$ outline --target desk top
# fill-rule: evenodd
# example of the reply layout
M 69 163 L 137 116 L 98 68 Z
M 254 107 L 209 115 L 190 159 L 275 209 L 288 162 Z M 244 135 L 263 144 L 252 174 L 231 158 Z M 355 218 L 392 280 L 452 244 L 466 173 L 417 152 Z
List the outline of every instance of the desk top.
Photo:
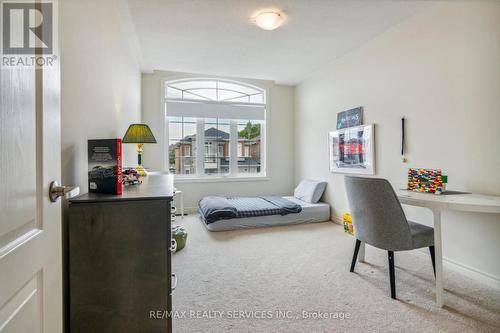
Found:
M 396 193 L 401 203 L 404 204 L 425 207 L 432 209 L 443 210 L 453 210 L 490 213 L 500 213 L 500 196 L 493 196 L 469 193 L 461 194 L 451 194 L 447 195 L 443 194 L 439 195 L 428 193 L 422 193 L 405 190 L 398 190 Z
M 106 202 L 141 200 L 171 200 L 174 194 L 173 175 L 158 173 L 148 173 L 148 176 L 141 178 L 143 184 L 137 185 L 131 185 L 123 186 L 123 194 L 119 195 L 96 193 L 87 193 L 68 200 L 72 203 Z

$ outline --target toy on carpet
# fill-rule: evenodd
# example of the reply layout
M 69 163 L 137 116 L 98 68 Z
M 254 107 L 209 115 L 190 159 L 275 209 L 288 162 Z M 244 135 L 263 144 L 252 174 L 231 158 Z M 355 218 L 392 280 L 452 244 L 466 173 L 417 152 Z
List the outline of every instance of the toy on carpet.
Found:
M 343 214 L 343 220 L 344 230 L 347 234 L 352 235 L 354 235 L 354 229 L 352 221 L 352 216 L 348 213 L 347 212 Z
M 174 253 L 179 251 L 185 247 L 187 239 L 187 231 L 182 227 L 178 225 L 177 226 L 173 226 L 171 230 L 172 234 L 172 238 L 175 239 L 177 245 L 175 250 Z

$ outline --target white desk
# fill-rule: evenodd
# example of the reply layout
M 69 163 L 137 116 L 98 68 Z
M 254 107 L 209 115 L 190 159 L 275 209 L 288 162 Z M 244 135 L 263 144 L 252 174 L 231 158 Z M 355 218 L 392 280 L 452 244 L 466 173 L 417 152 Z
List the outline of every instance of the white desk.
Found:
M 413 192 L 405 190 L 400 190 L 396 192 L 401 203 L 403 204 L 428 208 L 433 214 L 435 252 L 436 286 L 436 302 L 438 307 L 443 307 L 443 274 L 442 251 L 441 226 L 441 212 L 447 210 L 453 210 L 470 212 L 493 213 L 500 213 L 500 197 L 475 194 L 445 194 L 439 195 L 424 193 Z M 360 261 L 364 261 L 365 250 L 362 242 L 362 247 L 359 252 Z

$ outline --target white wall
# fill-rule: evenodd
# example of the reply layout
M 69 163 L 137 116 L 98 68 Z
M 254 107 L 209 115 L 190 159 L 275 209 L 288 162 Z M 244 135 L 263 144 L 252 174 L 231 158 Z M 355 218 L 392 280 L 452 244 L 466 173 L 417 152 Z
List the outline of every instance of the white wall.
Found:
M 184 192 L 185 203 L 186 207 L 193 209 L 197 206 L 197 202 L 204 196 L 209 194 L 230 195 L 290 194 L 293 190 L 293 115 L 294 87 L 277 85 L 270 81 L 232 78 L 231 79 L 252 84 L 268 90 L 267 131 L 267 175 L 269 179 L 249 182 L 221 182 L 187 183 L 176 182 L 176 187 Z M 162 82 L 170 80 L 193 77 L 214 77 L 212 76 L 159 71 L 155 71 L 153 74 L 142 74 L 142 121 L 150 126 L 159 144 L 144 145 L 144 167 L 153 170 L 164 170 L 164 157 L 167 153 L 167 147 L 164 142 L 165 123 L 161 92 L 162 88 Z
M 138 58 L 131 44 L 127 28 L 122 22 L 123 7 L 119 0 L 65 0 L 60 2 L 62 99 L 62 184 L 80 185 L 82 192 L 87 192 L 87 139 L 122 138 L 130 123 L 140 122 L 140 84 L 141 76 Z M 135 148 L 131 145 L 124 145 L 123 166 L 136 165 L 136 157 Z
M 325 199 L 333 205 L 333 215 L 339 216 L 348 209 L 342 175 L 329 173 L 328 166 L 327 132 L 335 129 L 337 112 L 363 105 L 366 124 L 376 123 L 376 158 L 377 176 L 389 179 L 395 188 L 405 187 L 407 168 L 412 167 L 432 167 L 445 169 L 449 176 L 449 188 L 500 196 L 500 2 L 469 2 L 442 2 L 431 6 L 416 16 L 402 23 L 345 56 L 322 67 L 296 88 L 295 123 L 295 181 L 306 177 L 329 180 Z M 443 215 L 444 257 L 500 280 L 500 215 L 448 212 Z M 403 164 L 400 154 L 400 119 L 403 115 L 407 120 L 408 164 Z M 408 217 L 431 225 L 430 213 L 415 209 L 408 209 Z

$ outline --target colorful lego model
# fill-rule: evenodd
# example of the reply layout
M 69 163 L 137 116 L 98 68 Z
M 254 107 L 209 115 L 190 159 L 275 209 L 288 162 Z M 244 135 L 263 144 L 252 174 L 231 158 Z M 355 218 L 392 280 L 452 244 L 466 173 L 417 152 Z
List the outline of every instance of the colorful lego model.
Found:
M 343 217 L 344 230 L 347 234 L 354 235 L 354 230 L 352 221 L 352 217 L 349 213 L 345 213 L 344 212 Z
M 140 176 L 137 170 L 132 168 L 131 168 L 123 170 L 122 179 L 122 181 L 124 185 L 137 185 L 142 183 L 142 181 Z
M 440 194 L 445 191 L 447 179 L 447 176 L 442 176 L 442 169 L 430 169 L 410 168 L 408 171 L 408 190 L 417 192 L 428 193 Z

